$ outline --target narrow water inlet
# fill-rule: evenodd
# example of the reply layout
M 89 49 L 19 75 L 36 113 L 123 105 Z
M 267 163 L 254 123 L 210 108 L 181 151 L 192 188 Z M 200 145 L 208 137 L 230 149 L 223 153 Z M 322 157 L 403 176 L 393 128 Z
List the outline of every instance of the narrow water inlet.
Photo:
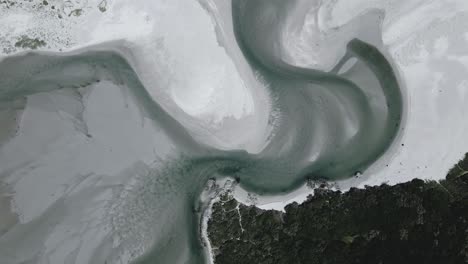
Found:
M 55 48 L 4 53 L 0 60 L 0 200 L 0 215 L 8 216 L 8 221 L 0 222 L 0 258 L 3 263 L 203 263 L 207 262 L 200 236 L 200 217 L 207 206 L 199 200 L 207 182 L 229 176 L 246 192 L 273 197 L 295 191 L 310 179 L 336 181 L 343 187 L 398 182 L 411 177 L 444 177 L 438 170 L 450 167 L 468 147 L 456 143 L 468 128 L 460 119 L 465 114 L 466 82 L 465 78 L 467 49 L 448 41 L 437 44 L 438 52 L 463 54 L 456 58 L 437 55 L 436 48 L 419 57 L 414 54 L 419 40 L 403 35 L 391 36 L 397 26 L 412 17 L 430 7 L 415 0 L 408 3 L 391 2 L 392 10 L 384 2 L 372 6 L 356 0 L 348 15 L 342 15 L 347 6 L 343 1 L 312 3 L 303 0 L 155 1 L 107 2 L 106 11 L 85 9 L 79 17 L 64 18 L 64 22 L 89 18 L 95 25 L 92 38 L 74 28 L 86 40 L 60 52 Z M 125 20 L 128 14 L 136 14 L 134 31 L 121 26 L 111 30 L 113 25 Z M 1 10 L 1 17 L 27 16 L 30 12 Z M 427 151 L 433 137 L 435 147 L 441 155 Z M 0 27 L 0 41 L 6 31 Z M 439 166 L 431 175 L 427 172 Z

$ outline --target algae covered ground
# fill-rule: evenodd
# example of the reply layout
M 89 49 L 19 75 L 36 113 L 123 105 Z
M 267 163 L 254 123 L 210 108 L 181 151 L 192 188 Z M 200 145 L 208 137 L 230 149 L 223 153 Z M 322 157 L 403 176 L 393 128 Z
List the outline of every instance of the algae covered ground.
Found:
M 214 204 L 212 216 L 208 224 L 208 232 L 214 253 L 215 264 L 244 263 L 270 264 L 293 263 L 433 263 L 468 263 L 468 154 L 448 174 L 445 180 L 438 182 L 415 179 L 411 181 L 393 186 L 385 185 L 360 189 L 353 188 L 346 193 L 320 188 L 301 205 L 294 203 L 285 207 L 285 212 L 266 210 L 240 204 L 227 193 L 220 200 Z

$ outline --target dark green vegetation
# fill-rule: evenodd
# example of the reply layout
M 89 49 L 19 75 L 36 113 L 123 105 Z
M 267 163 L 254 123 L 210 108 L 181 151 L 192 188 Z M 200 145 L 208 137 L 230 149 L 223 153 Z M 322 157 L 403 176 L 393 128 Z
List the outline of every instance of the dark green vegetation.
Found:
M 28 48 L 31 49 L 36 49 L 40 47 L 42 47 L 46 45 L 46 42 L 37 38 L 31 38 L 25 35 L 22 35 L 15 44 L 15 47 L 26 49 Z
M 440 182 L 415 180 L 393 186 L 384 185 L 362 189 L 353 189 L 345 193 L 323 189 L 316 189 L 314 195 L 301 205 L 294 203 L 286 207 L 286 213 L 262 210 L 255 207 L 242 205 L 227 194 L 222 197 L 221 201 L 214 204 L 212 218 L 209 222 L 208 231 L 215 255 L 215 264 L 239 263 L 252 264 L 272 263 L 270 264 L 324 263 L 468 263 L 468 155 L 448 173 L 446 180 Z

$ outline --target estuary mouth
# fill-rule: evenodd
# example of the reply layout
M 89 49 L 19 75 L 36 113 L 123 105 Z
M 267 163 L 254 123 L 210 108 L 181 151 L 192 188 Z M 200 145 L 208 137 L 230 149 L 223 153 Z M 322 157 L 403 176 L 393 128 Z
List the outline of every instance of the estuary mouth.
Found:
M 316 181 L 345 189 L 385 183 L 394 184 L 414 178 L 440 179 L 468 148 L 464 138 L 468 130 L 465 121 L 468 80 L 466 16 L 454 14 L 449 5 L 412 0 L 407 1 L 327 0 L 191 0 L 75 1 L 69 2 L 33 0 L 28 2 L 11 0 L 0 5 L 0 263 L 25 263 L 206 263 L 208 259 L 200 235 L 200 222 L 211 202 L 200 198 L 203 193 L 217 195 L 227 178 L 248 197 L 276 197 L 274 202 L 284 202 L 300 192 L 304 197 L 311 191 L 307 184 Z M 446 0 L 466 14 L 468 6 L 464 0 Z M 222 213 L 238 213 L 237 206 Z
M 389 148 L 402 128 L 403 108 L 403 93 L 392 65 L 383 54 L 385 48 L 379 38 L 382 13 L 374 10 L 351 22 L 349 27 L 354 29 L 356 36 L 348 40 L 349 36 L 342 38 L 344 54 L 329 71 L 292 65 L 283 56 L 287 47 L 287 42 L 292 40 L 283 38 L 291 28 L 299 17 L 301 1 L 245 1 L 239 0 L 232 3 L 233 26 L 236 39 L 239 46 L 250 65 L 262 78 L 276 98 L 275 103 L 279 110 L 277 125 L 269 144 L 257 157 L 264 168 L 271 167 L 270 173 L 253 172 L 251 178 L 242 180 L 241 185 L 250 190 L 265 190 L 269 184 L 273 190 L 285 190 L 304 182 L 305 177 L 324 178 L 331 180 L 350 177 L 357 171 L 363 171 L 383 155 Z M 360 39 L 364 39 L 375 42 L 371 44 Z

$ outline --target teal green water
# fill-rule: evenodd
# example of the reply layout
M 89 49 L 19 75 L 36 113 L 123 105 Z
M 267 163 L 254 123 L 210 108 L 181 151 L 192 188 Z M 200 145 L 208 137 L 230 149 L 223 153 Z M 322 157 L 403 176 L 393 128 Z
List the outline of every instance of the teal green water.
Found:
M 253 70 L 263 77 L 276 101 L 275 105 L 280 111 L 279 124 L 266 148 L 258 154 L 250 154 L 241 150 L 223 151 L 198 143 L 181 124 L 152 99 L 125 58 L 113 51 L 89 51 L 71 55 L 60 55 L 49 53 L 33 53 L 7 58 L 0 63 L 0 102 L 6 103 L 34 93 L 50 91 L 67 87 L 77 88 L 104 80 L 108 80 L 126 88 L 139 103 L 147 116 L 162 128 L 179 149 L 182 158 L 168 163 L 164 169 L 148 176 L 147 182 L 141 184 L 141 199 L 156 195 L 162 217 L 158 223 L 165 231 L 155 238 L 153 249 L 135 263 L 205 263 L 205 258 L 199 232 L 199 197 L 208 179 L 227 175 L 238 178 L 242 187 L 249 191 L 261 194 L 276 194 L 293 190 L 310 178 L 336 179 L 349 177 L 367 168 L 389 148 L 399 130 L 403 106 L 402 95 L 393 69 L 380 49 L 356 38 L 349 42 L 346 53 L 339 65 L 353 58 L 358 61 L 347 73 L 339 74 L 337 69 L 327 72 L 293 66 L 283 62 L 275 47 L 275 26 L 258 19 L 266 7 L 287 11 L 288 4 L 283 1 L 252 1 L 234 0 L 233 5 L 233 21 L 237 41 Z

